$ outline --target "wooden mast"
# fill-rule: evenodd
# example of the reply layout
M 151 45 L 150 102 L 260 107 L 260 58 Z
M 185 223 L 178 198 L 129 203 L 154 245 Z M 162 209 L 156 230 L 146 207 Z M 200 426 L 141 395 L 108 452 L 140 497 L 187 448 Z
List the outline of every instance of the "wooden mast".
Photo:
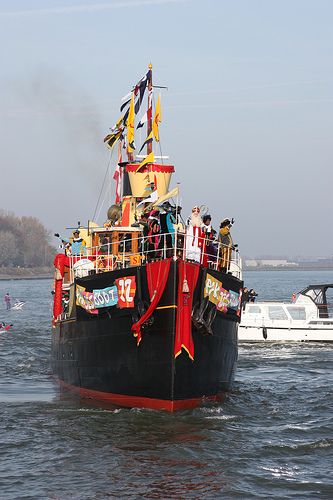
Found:
M 148 67 L 149 68 L 148 89 L 148 109 L 147 114 L 149 111 L 149 109 L 152 109 L 152 92 L 153 88 L 152 79 L 152 64 L 150 63 Z M 152 130 L 152 114 L 151 112 L 151 116 L 148 115 L 147 126 L 147 137 L 148 137 Z M 147 144 L 147 155 L 151 153 L 152 151 L 152 144 L 153 140 L 151 142 Z

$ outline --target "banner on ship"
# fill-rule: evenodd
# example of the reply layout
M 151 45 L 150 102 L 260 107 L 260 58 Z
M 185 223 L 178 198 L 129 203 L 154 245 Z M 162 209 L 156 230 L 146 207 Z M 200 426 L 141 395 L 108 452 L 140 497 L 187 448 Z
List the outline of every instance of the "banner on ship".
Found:
M 232 312 L 237 312 L 240 308 L 240 294 L 231 290 L 224 289 L 222 282 L 213 276 L 207 273 L 204 288 L 204 297 L 208 297 L 209 301 L 216 305 L 217 310 L 221 312 L 226 313 L 229 309 Z
M 101 289 L 95 289 L 92 291 L 87 291 L 84 286 L 76 285 L 76 304 L 84 309 L 88 312 L 93 314 L 97 314 L 98 310 L 106 307 L 117 306 L 120 308 L 134 308 L 134 299 L 136 291 L 136 283 L 135 276 L 127 276 L 115 280 L 115 285 Z

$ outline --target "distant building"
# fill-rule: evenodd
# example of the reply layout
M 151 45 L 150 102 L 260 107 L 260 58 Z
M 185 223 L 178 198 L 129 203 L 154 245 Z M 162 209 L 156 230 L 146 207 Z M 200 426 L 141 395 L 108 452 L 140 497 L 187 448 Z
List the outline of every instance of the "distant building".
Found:
M 257 267 L 258 265 L 258 261 L 256 260 L 250 259 L 246 259 L 245 262 L 245 266 L 248 267 Z
M 266 267 L 298 267 L 299 265 L 298 263 L 294 262 L 290 262 L 286 259 L 246 259 L 245 262 L 245 267 L 253 268 Z

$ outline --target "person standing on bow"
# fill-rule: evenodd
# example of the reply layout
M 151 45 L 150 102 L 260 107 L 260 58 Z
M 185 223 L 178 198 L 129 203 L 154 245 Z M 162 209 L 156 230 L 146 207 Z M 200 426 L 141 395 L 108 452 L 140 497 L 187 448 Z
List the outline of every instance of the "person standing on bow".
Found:
M 219 267 L 221 271 L 227 272 L 230 266 L 231 259 L 233 246 L 233 240 L 230 232 L 233 222 L 234 221 L 227 218 L 221 222 L 220 227 L 218 238 L 219 245 L 220 249 L 220 258 Z

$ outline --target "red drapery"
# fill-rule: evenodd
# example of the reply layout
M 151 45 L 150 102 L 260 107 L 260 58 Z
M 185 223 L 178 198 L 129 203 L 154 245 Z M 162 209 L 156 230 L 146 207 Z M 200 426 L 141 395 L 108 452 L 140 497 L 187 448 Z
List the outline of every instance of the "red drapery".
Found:
M 142 338 L 141 331 L 141 326 L 152 314 L 161 298 L 166 285 L 169 274 L 171 259 L 164 259 L 164 260 L 148 263 L 147 263 L 146 267 L 148 287 L 151 301 L 149 307 L 145 313 L 136 323 L 132 325 L 132 330 L 134 335 L 137 339 L 137 344 L 138 346 Z
M 182 348 L 187 352 L 191 360 L 194 360 L 194 346 L 191 328 L 191 322 L 193 294 L 198 278 L 200 266 L 197 264 L 180 261 L 178 267 L 178 277 L 179 281 L 178 288 L 177 314 L 176 327 L 176 332 L 174 348 L 174 356 L 176 357 L 181 354 Z M 184 285 L 184 280 L 186 280 L 188 286 Z M 189 291 L 183 291 L 184 289 Z
M 53 316 L 53 320 L 56 321 L 58 317 L 62 312 L 62 284 L 64 272 L 65 265 L 68 265 L 69 258 L 64 254 L 57 254 L 54 260 L 55 273 L 54 292 Z

